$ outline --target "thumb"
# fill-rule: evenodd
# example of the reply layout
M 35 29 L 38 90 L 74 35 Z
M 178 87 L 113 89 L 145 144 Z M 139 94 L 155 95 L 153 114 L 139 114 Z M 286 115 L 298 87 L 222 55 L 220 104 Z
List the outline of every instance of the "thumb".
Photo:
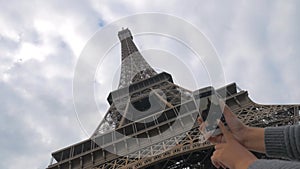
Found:
M 219 123 L 218 124 L 226 140 L 226 142 L 230 141 L 233 137 L 230 131 L 224 126 L 223 122 L 219 120 Z

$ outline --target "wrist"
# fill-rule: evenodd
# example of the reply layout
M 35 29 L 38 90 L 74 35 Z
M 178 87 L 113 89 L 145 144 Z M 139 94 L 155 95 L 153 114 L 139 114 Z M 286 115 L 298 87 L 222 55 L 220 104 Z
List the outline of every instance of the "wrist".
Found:
M 241 145 L 242 145 L 246 148 L 249 149 L 250 144 L 249 146 L 250 143 L 251 145 L 251 134 L 252 136 L 251 132 L 253 132 L 253 131 L 252 127 L 245 126 L 239 133 L 240 133 L 238 137 L 240 139 L 238 139 Z
M 242 141 L 242 146 L 243 144 L 245 148 L 246 147 L 248 150 L 251 149 L 253 142 L 252 139 L 253 141 L 253 134 L 255 131 L 253 130 L 256 130 L 252 127 L 247 127 L 249 126 L 245 127 L 244 132 L 243 130 Z
M 264 153 L 265 152 L 264 135 L 264 130 L 263 128 L 251 127 L 246 127 L 245 131 L 243 135 L 242 143 L 248 150 L 257 151 L 255 152 L 260 152 Z
M 239 160 L 241 161 L 237 162 L 234 168 L 235 169 L 248 169 L 250 165 L 251 165 L 258 159 L 253 155 L 251 158 L 247 159 Z

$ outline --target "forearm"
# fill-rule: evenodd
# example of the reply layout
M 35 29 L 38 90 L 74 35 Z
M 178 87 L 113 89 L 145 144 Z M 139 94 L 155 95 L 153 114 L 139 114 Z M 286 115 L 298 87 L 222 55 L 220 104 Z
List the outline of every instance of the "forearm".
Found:
M 264 128 L 248 127 L 246 131 L 245 132 L 244 137 L 242 141 L 244 146 L 249 150 L 258 152 L 263 153 L 265 153 L 266 152 L 265 147 L 265 130 Z
M 258 152 L 265 153 L 271 157 L 287 158 L 289 159 L 300 160 L 300 125 L 296 125 L 292 126 L 272 127 L 264 128 L 259 128 L 251 127 L 247 128 L 243 135 L 242 143 L 247 149 Z

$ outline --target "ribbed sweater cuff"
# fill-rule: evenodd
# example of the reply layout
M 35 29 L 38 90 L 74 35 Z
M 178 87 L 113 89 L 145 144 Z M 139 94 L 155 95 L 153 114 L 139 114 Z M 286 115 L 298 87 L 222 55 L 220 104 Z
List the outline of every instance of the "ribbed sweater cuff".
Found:
M 266 154 L 271 157 L 282 157 L 286 156 L 287 152 L 285 151 L 287 150 L 285 142 L 285 137 L 284 133 L 285 127 L 269 127 L 265 128 L 265 138 Z

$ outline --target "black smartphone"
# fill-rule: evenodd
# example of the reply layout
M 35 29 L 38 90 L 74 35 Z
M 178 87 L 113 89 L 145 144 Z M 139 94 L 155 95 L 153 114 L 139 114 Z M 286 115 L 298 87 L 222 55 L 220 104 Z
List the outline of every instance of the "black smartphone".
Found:
M 196 91 L 193 94 L 195 101 L 196 104 L 199 111 L 199 115 L 200 115 L 204 123 L 206 124 L 205 131 L 209 136 L 215 136 L 221 134 L 221 130 L 219 128 L 218 124 L 218 120 L 222 121 L 225 125 L 227 125 L 224 117 L 223 112 L 225 104 L 221 97 L 217 94 L 214 88 L 210 86 Z

